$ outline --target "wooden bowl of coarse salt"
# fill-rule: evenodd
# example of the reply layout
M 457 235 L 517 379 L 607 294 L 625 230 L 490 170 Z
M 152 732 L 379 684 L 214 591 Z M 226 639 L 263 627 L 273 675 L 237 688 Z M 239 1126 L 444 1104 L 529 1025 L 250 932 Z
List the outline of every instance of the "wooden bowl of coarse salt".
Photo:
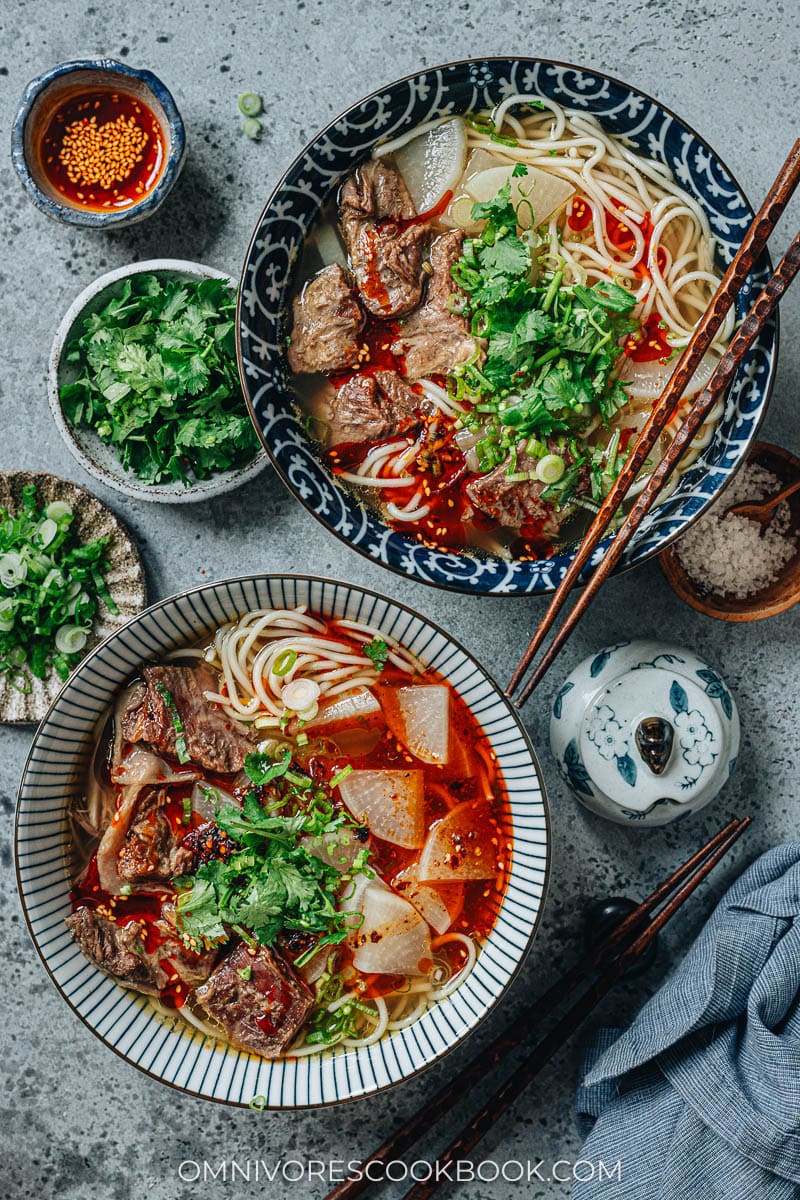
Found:
M 758 620 L 784 612 L 800 600 L 800 492 L 780 504 L 763 536 L 759 523 L 735 514 L 726 515 L 727 509 L 740 502 L 766 500 L 800 477 L 800 458 L 779 446 L 757 441 L 718 500 L 682 536 L 659 556 L 659 563 L 673 590 L 694 609 L 714 618 L 736 622 Z

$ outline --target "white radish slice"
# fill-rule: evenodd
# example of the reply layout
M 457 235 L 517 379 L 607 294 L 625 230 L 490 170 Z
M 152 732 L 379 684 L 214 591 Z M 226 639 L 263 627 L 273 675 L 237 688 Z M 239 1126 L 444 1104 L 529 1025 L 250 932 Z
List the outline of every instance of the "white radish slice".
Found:
M 432 827 L 418 861 L 416 873 L 420 882 L 439 881 L 462 881 L 493 878 L 497 875 L 500 844 L 500 832 L 490 806 L 484 801 L 469 801 L 458 805 Z
M 462 883 L 430 883 L 420 884 L 416 876 L 416 868 L 413 864 L 400 872 L 393 878 L 393 885 L 398 892 L 413 905 L 431 927 L 440 935 L 445 933 L 462 910 L 464 901 L 464 887 Z
M 309 241 L 309 245 L 315 247 L 319 255 L 323 267 L 337 263 L 343 266 L 347 267 L 347 258 L 345 249 L 334 226 L 326 221 L 319 223 Z
M 676 360 L 665 363 L 658 360 L 646 362 L 636 362 L 628 356 L 621 356 L 618 371 L 618 377 L 625 385 L 626 394 L 633 400 L 646 400 L 655 401 L 660 397 L 676 365 Z M 697 369 L 688 384 L 684 394 L 687 398 L 700 392 L 708 383 L 720 360 L 716 354 L 708 353 L 703 356 Z
M 300 839 L 299 845 L 311 855 L 332 866 L 339 872 L 344 873 L 349 871 L 360 851 L 368 844 L 368 840 L 361 840 L 354 835 L 352 830 L 343 829 L 315 836 L 306 836 Z
M 465 189 L 476 202 L 486 202 L 494 199 L 507 182 L 511 181 L 510 199 L 517 211 L 517 220 L 522 229 L 547 222 L 553 214 L 561 209 L 575 192 L 574 187 L 563 179 L 539 168 L 528 166 L 526 175 L 514 177 L 515 164 L 492 167 L 472 176 L 465 185 Z
M 419 975 L 426 974 L 431 965 L 431 951 L 429 927 L 414 906 L 391 890 L 384 882 L 375 877 L 362 892 L 360 900 L 364 921 L 352 937 L 356 948 L 353 958 L 354 968 L 365 973 Z
M 395 152 L 394 161 L 405 183 L 418 214 L 424 213 L 435 207 L 447 191 L 455 188 L 464 170 L 467 152 L 467 131 L 465 121 L 459 117 L 454 117 L 406 143 Z
M 406 848 L 420 848 L 425 840 L 423 774 L 419 769 L 402 770 L 388 769 L 384 770 L 355 770 L 339 783 L 340 794 L 347 808 L 358 821 L 363 821 L 376 837 Z
M 241 805 L 232 795 L 218 788 L 201 781 L 195 784 L 191 798 L 192 810 L 200 815 L 205 820 L 214 820 L 217 809 L 230 804 L 240 810 Z
M 418 758 L 424 762 L 439 765 L 449 762 L 450 742 L 450 690 L 446 685 L 426 684 L 416 686 L 396 688 L 385 687 L 380 694 L 388 725 L 397 738 Z
M 339 725 L 344 722 L 353 723 L 359 723 L 379 715 L 381 711 L 380 703 L 369 689 L 364 689 L 354 694 L 335 701 L 321 708 L 315 718 L 304 725 L 306 730 L 323 726 Z

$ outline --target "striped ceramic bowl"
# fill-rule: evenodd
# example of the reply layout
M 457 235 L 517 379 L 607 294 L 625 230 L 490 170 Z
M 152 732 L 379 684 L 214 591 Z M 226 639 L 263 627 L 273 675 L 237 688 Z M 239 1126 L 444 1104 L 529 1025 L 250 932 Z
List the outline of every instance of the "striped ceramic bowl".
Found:
M 442 1057 L 481 1022 L 510 986 L 530 946 L 541 916 L 549 866 L 549 817 L 539 766 L 520 720 L 486 671 L 448 634 L 406 607 L 358 587 L 310 577 L 261 575 L 214 583 L 184 593 L 150 607 L 102 643 L 80 665 L 56 699 L 36 734 L 23 776 L 18 803 L 15 845 L 19 890 L 30 933 L 47 972 L 75 1014 L 110 1048 L 147 1074 L 191 1094 L 227 1104 L 287 1108 L 327 1105 L 379 1091 L 419 1072 Z M 95 725 L 117 689 L 140 663 L 197 640 L 214 628 L 253 607 L 306 605 L 319 613 L 364 621 L 395 637 L 443 675 L 469 704 L 497 755 L 512 816 L 514 851 L 508 886 L 501 912 L 469 978 L 453 993 L 409 1027 L 392 1033 L 370 1047 L 330 1049 L 316 1056 L 270 1061 L 244 1053 L 202 1035 L 177 1018 L 164 1016 L 149 999 L 120 986 L 89 963 L 71 940 L 63 920 L 69 914 L 70 856 L 67 810 L 71 797 L 81 790 Z

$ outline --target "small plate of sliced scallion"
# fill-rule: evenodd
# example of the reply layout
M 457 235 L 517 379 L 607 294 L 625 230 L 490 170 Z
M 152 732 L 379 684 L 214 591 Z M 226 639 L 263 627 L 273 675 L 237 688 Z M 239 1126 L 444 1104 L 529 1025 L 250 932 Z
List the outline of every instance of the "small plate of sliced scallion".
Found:
M 33 722 L 42 718 L 68 676 L 92 646 L 142 610 L 147 601 L 143 565 L 128 530 L 109 509 L 87 490 L 53 475 L 19 470 L 0 473 L 0 723 Z

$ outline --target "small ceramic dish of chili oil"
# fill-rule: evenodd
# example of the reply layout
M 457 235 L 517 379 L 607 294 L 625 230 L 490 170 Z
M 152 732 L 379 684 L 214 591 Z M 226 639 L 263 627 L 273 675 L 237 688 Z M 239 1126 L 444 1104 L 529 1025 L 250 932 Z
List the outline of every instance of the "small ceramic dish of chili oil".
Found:
M 186 153 L 184 125 L 171 94 L 154 74 L 110 59 L 64 62 L 30 82 L 20 103 L 12 133 L 12 156 L 17 173 L 30 200 L 51 218 L 70 224 L 99 228 L 126 226 L 151 215 L 161 204 L 178 178 Z

